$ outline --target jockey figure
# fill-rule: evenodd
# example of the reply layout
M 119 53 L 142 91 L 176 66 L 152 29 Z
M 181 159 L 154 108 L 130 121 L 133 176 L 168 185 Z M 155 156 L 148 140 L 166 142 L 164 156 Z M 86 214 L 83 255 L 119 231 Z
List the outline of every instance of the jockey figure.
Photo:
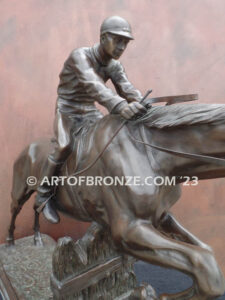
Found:
M 60 80 L 58 88 L 58 96 L 56 106 L 56 112 L 54 125 L 55 139 L 55 145 L 54 150 L 47 158 L 44 169 L 44 176 L 50 178 L 58 172 L 72 150 L 72 135 L 77 132 L 82 128 L 87 120 L 96 121 L 103 116 L 93 103 L 96 101 L 106 107 L 110 113 L 117 113 L 126 119 L 130 119 L 136 115 L 145 112 L 144 106 L 139 103 L 142 97 L 140 92 L 134 88 L 128 80 L 124 70 L 121 64 L 118 60 L 126 48 L 129 41 L 133 39 L 130 24 L 124 19 L 117 16 L 113 16 L 104 20 L 101 26 L 100 33 L 100 43 L 88 48 L 86 47 L 73 50 L 69 57 L 65 62 L 62 70 L 59 76 Z M 39 185 L 37 189 L 36 204 L 37 207 L 43 207 L 43 214 L 48 221 L 55 223 L 59 223 L 59 216 L 54 208 L 53 193 L 54 186 Z M 117 92 L 117 94 L 103 84 L 110 78 Z

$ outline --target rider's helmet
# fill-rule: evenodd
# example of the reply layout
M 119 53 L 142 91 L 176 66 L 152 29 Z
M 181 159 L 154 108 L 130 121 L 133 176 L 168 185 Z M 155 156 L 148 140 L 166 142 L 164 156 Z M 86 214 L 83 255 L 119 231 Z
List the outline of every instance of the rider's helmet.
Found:
M 101 35 L 105 33 L 110 33 L 128 38 L 128 39 L 133 40 L 132 32 L 130 24 L 124 19 L 118 16 L 112 16 L 107 18 L 103 21 L 103 22 L 100 29 L 100 33 Z

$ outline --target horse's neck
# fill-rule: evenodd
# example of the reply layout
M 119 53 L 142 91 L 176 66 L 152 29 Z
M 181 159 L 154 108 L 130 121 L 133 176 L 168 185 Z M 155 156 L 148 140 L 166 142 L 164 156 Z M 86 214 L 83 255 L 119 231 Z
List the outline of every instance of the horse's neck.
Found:
M 176 127 L 160 129 L 145 127 L 145 139 L 148 143 L 179 152 L 210 156 L 225 157 L 225 125 L 217 125 L 203 124 L 205 125 L 200 125 Z M 213 163 L 208 163 L 195 159 L 185 157 L 181 157 L 175 154 L 171 154 L 153 149 L 148 150 L 152 152 L 157 163 L 157 167 L 165 174 L 174 175 L 182 175 L 193 176 L 198 174 L 202 178 L 215 178 L 224 176 L 224 166 L 220 166 Z

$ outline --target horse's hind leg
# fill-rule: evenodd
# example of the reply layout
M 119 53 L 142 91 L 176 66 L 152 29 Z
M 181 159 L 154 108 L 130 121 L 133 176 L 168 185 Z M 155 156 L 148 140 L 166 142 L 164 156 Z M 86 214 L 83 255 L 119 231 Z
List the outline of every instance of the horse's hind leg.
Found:
M 43 246 L 43 243 L 40 231 L 40 227 L 39 218 L 40 214 L 38 213 L 36 209 L 37 208 L 34 204 L 34 211 L 35 215 L 34 222 L 34 228 L 33 226 L 34 232 L 34 245 L 39 246 Z
M 33 192 L 34 191 L 30 191 L 29 193 L 23 195 L 20 199 L 16 201 L 15 200 L 11 203 L 13 203 L 13 207 L 11 209 L 11 220 L 10 225 L 8 231 L 8 236 L 6 239 L 6 243 L 10 246 L 14 245 L 14 238 L 15 224 L 17 216 L 21 210 L 26 201 L 28 200 Z M 16 202 L 16 206 L 15 204 Z
M 20 211 L 22 207 L 23 206 L 19 206 L 12 211 L 12 215 L 10 224 L 8 232 L 8 236 L 7 236 L 6 241 L 8 245 L 9 246 L 15 245 L 14 244 L 14 236 L 15 224 L 16 218 Z
M 212 252 L 202 248 L 187 243 L 181 242 L 168 238 L 156 230 L 150 222 L 142 220 L 133 220 L 131 221 L 123 216 L 120 217 L 118 222 L 118 217 L 113 222 L 111 228 L 114 240 L 121 245 L 126 252 L 144 261 L 162 266 L 176 269 L 190 275 L 194 280 L 194 285 L 192 288 L 177 295 L 164 296 L 160 299 L 193 299 L 204 300 L 213 299 L 222 295 L 225 290 L 225 285 L 224 278 L 217 264 Z

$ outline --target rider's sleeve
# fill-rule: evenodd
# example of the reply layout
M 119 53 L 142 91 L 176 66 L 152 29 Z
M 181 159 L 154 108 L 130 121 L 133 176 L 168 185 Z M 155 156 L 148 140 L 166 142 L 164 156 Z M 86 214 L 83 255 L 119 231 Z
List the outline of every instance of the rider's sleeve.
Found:
M 127 100 L 128 102 L 139 101 L 142 99 L 142 96 L 140 91 L 134 88 L 134 87 L 130 82 L 127 77 L 127 76 L 123 67 L 119 61 L 115 61 L 114 65 L 112 69 L 111 75 L 111 79 L 119 95 Z
M 115 107 L 121 103 L 126 103 L 125 99 L 115 93 L 109 88 L 106 87 L 103 81 L 97 74 L 94 70 L 89 60 L 84 52 L 79 50 L 73 52 L 71 56 L 71 60 L 70 65 L 76 72 L 78 82 L 78 86 L 84 90 L 87 95 L 107 108 L 110 113 Z

